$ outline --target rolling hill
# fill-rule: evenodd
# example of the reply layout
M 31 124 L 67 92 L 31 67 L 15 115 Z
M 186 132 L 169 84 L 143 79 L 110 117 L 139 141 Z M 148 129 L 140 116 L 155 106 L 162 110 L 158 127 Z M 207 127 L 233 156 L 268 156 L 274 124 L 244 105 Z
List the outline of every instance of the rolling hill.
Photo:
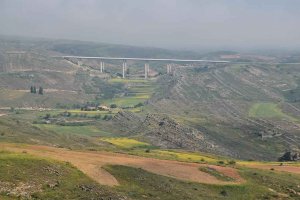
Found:
M 0 199 L 9 199 L 171 199 L 300 199 L 298 155 L 300 138 L 300 95 L 299 91 L 300 75 L 299 65 L 289 65 L 277 63 L 299 59 L 297 55 L 259 54 L 245 54 L 225 51 L 209 53 L 202 55 L 192 52 L 75 41 L 8 37 L 0 36 Z M 143 79 L 144 62 L 128 62 L 127 80 L 121 78 L 121 62 L 106 62 L 104 74 L 99 72 L 99 62 L 85 59 L 80 66 L 75 59 L 63 60 L 52 57 L 61 54 L 95 56 L 166 57 L 220 59 L 227 59 L 235 62 L 224 64 L 205 63 L 188 65 L 173 64 L 173 74 L 166 74 L 165 63 L 151 62 L 150 78 Z M 32 86 L 43 88 L 43 95 L 30 92 Z

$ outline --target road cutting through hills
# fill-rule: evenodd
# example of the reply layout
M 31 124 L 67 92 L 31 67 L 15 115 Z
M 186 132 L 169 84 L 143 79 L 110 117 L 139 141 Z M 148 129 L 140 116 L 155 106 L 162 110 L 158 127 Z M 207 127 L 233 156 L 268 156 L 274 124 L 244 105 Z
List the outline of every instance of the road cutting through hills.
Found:
M 0 150 L 5 150 L 15 152 L 25 152 L 29 154 L 41 157 L 70 162 L 84 173 L 102 185 L 114 186 L 119 184 L 116 178 L 109 173 L 105 169 L 101 168 L 106 165 L 123 165 L 132 167 L 141 168 L 150 172 L 157 174 L 175 178 L 181 180 L 201 183 L 226 185 L 244 183 L 245 181 L 239 174 L 236 168 L 204 164 L 180 162 L 179 161 L 163 160 L 158 159 L 141 157 L 124 154 L 108 152 L 75 151 L 66 149 L 46 146 L 13 144 L 7 143 L 0 143 Z M 212 168 L 225 175 L 234 179 L 234 181 L 222 181 L 207 173 L 200 171 L 199 168 L 204 166 Z

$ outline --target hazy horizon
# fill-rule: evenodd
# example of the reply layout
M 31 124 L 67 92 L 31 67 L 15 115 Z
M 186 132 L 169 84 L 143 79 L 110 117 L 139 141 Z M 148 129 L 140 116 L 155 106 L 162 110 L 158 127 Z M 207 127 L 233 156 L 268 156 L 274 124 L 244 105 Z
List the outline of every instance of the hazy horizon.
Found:
M 57 0 L 47 1 L 29 0 L 25 1 L 17 0 L 2 0 L 0 4 L 0 35 L 13 35 L 46 38 L 67 39 L 129 45 L 192 50 L 209 49 L 273 49 L 300 49 L 300 29 L 298 25 L 300 2 L 293 0 L 282 1 L 278 0 L 268 0 L 264 1 L 254 0 L 234 0 L 230 1 L 223 0 L 216 2 L 205 0 L 192 0 L 188 1 L 178 0 L 153 1 L 137 0 L 128 1 L 124 0 L 103 0 L 99 1 L 93 0 L 75 0 L 69 1 Z

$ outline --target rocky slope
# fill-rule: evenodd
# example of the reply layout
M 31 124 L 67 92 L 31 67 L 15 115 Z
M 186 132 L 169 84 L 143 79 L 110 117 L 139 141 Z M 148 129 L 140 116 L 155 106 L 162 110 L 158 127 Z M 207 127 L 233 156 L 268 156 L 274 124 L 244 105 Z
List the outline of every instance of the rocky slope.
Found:
M 208 152 L 212 152 L 218 154 L 222 153 L 224 155 L 233 156 L 232 153 L 227 150 L 221 146 L 215 143 L 207 137 L 203 133 L 196 129 L 188 127 L 177 122 L 166 115 L 158 114 L 148 114 L 144 117 L 139 116 L 136 114 L 129 112 L 119 112 L 113 119 L 113 123 L 118 127 L 122 127 L 122 132 L 127 132 L 128 135 L 138 135 L 147 141 L 156 146 L 164 148 L 182 149 L 196 151 Z
M 161 87 L 149 102 L 150 112 L 157 113 L 164 113 L 171 116 L 175 119 L 202 132 L 208 138 L 220 146 L 224 147 L 236 157 L 246 159 L 261 159 L 276 160 L 283 154 L 286 149 L 299 149 L 300 133 L 300 127 L 298 122 L 300 118 L 299 105 L 298 101 L 291 102 L 286 95 L 287 91 L 291 90 L 295 90 L 293 93 L 298 95 L 297 88 L 300 71 L 294 66 L 286 67 L 269 65 L 263 66 L 237 64 L 220 66 L 214 65 L 206 65 L 191 68 L 185 67 L 178 67 L 173 76 L 164 76 L 160 78 Z

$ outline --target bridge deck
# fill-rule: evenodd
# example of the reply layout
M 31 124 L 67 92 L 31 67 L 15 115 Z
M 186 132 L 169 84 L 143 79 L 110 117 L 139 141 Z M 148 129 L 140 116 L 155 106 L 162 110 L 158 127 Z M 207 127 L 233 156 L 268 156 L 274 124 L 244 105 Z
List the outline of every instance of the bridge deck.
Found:
M 220 60 L 216 60 L 194 59 L 181 59 L 163 58 L 140 58 L 122 57 L 94 57 L 76 56 L 57 56 L 54 58 L 68 58 L 85 59 L 91 59 L 108 60 L 126 60 L 143 61 L 163 61 L 180 62 L 202 62 L 219 63 L 229 63 L 229 61 Z

